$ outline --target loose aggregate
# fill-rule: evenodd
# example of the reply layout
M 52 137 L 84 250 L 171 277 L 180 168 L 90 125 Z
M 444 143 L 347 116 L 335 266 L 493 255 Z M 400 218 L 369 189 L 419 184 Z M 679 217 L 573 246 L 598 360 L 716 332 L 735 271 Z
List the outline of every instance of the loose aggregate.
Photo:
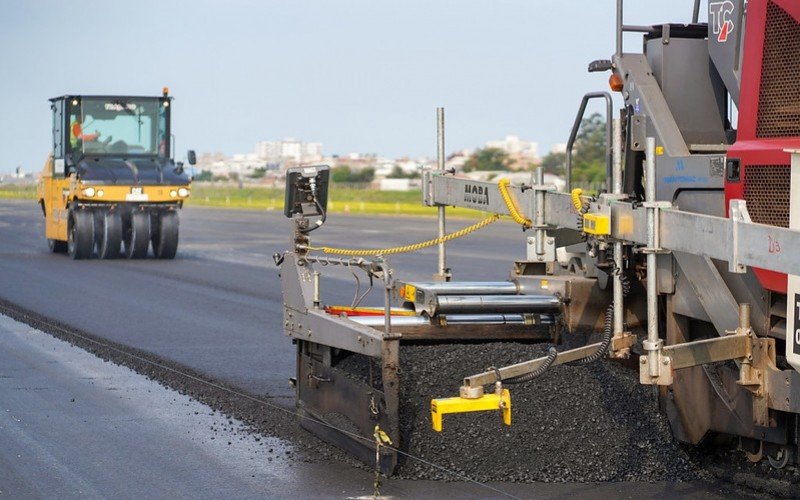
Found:
M 723 451 L 709 454 L 673 442 L 665 417 L 657 412 L 648 388 L 639 385 L 632 371 L 606 361 L 586 367 L 557 366 L 532 383 L 512 388 L 513 426 L 503 426 L 499 415 L 493 412 L 446 416 L 442 434 L 430 430 L 429 399 L 455 395 L 462 376 L 484 370 L 487 364 L 500 366 L 543 355 L 547 345 L 510 343 L 411 345 L 401 348 L 401 437 L 405 452 L 479 481 L 535 482 L 674 481 L 717 478 L 761 492 L 788 497 L 800 495 L 796 468 L 775 472 L 763 464 L 751 465 L 740 460 L 740 455 Z M 275 450 L 291 459 L 312 462 L 334 461 L 370 469 L 344 452 L 317 439 L 299 427 L 295 415 L 252 399 L 269 400 L 267 395 L 253 395 L 146 352 L 98 338 L 0 300 L 0 312 L 85 349 L 104 359 L 128 367 L 170 388 L 189 395 L 221 413 L 246 424 L 244 429 L 232 421 L 224 431 L 252 432 L 291 441 L 294 450 Z M 458 480 L 456 476 L 413 460 L 401 459 L 395 476 L 410 479 Z M 357 367 L 365 364 L 346 360 L 341 367 Z

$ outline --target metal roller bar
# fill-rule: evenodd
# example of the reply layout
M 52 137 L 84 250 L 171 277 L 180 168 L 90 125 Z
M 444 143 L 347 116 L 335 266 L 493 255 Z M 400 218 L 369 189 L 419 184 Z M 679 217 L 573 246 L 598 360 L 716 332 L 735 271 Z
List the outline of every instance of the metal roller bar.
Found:
M 450 325 L 457 324 L 529 324 L 530 320 L 526 318 L 526 315 L 520 314 L 460 314 L 452 315 L 443 316 L 446 323 Z M 536 320 L 535 324 L 553 324 L 556 317 L 552 314 L 540 314 Z
M 525 324 L 540 325 L 548 325 L 555 323 L 555 316 L 552 314 L 546 314 L 536 315 L 534 324 L 522 314 L 449 314 L 441 318 L 448 325 L 478 324 L 483 325 L 521 325 Z M 430 326 L 431 322 L 428 318 L 421 316 L 400 316 L 391 318 L 393 327 L 426 326 Z M 365 326 L 382 326 L 384 321 L 382 316 L 355 316 L 348 319 Z
M 430 326 L 431 324 L 430 320 L 421 316 L 393 316 L 391 323 L 393 327 L 424 326 Z M 383 316 L 352 316 L 347 318 L 352 321 L 366 326 L 377 327 L 384 326 L 385 320 Z
M 480 295 L 484 294 L 503 295 L 516 295 L 519 291 L 516 283 L 507 281 L 495 282 L 471 282 L 465 281 L 463 282 L 416 282 L 407 284 L 414 287 L 436 295 Z
M 436 314 L 477 312 L 510 313 L 556 312 L 561 304 L 559 298 L 549 295 L 444 295 L 437 298 Z

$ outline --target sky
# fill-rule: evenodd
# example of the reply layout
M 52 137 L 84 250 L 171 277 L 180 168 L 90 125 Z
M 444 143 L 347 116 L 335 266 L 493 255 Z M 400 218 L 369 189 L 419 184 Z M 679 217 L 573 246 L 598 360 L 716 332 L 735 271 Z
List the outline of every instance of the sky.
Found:
M 393 158 L 404 156 L 436 156 L 435 107 L 445 107 L 447 151 L 478 147 L 511 134 L 538 142 L 541 154 L 566 140 L 583 93 L 607 89 L 608 73 L 587 73 L 589 61 L 610 58 L 614 48 L 614 0 L 402 0 L 261 0 L 191 1 L 157 0 L 118 1 L 0 0 L 0 94 L 3 98 L 0 120 L 0 174 L 21 166 L 27 172 L 38 171 L 49 153 L 51 128 L 49 97 L 66 94 L 158 95 L 166 85 L 174 97 L 172 124 L 180 159 L 187 149 L 228 154 L 253 152 L 256 141 L 290 138 L 323 143 L 323 154 L 371 153 Z M 690 21 L 693 0 L 627 0 L 625 18 L 627 25 Z M 641 37 L 627 35 L 626 51 L 641 51 Z

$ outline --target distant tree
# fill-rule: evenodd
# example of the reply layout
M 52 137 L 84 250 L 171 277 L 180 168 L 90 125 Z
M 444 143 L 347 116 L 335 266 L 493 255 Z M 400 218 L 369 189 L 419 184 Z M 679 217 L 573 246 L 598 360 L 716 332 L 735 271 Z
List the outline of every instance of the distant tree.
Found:
M 415 170 L 407 174 L 399 165 L 395 165 L 392 170 L 390 174 L 387 175 L 387 178 L 400 178 L 415 179 L 420 177 L 419 171 Z
M 587 182 L 600 182 L 606 179 L 606 141 L 605 120 L 599 113 L 595 113 L 583 119 L 579 132 L 576 138 L 572 167 L 572 180 Z
M 198 175 L 194 176 L 193 180 L 196 181 L 212 181 L 213 179 L 213 175 L 211 171 L 206 170 L 202 170 Z
M 510 169 L 514 162 L 505 151 L 498 148 L 484 148 L 477 151 L 465 162 L 463 169 L 464 172 L 477 171 L 495 171 L 499 170 L 506 171 Z
M 549 152 L 542 160 L 540 165 L 541 165 L 546 173 L 558 175 L 563 175 L 564 173 L 566 155 L 562 152 Z
M 258 167 L 253 170 L 253 171 L 248 177 L 252 178 L 253 179 L 259 179 L 264 177 L 266 173 L 266 167 Z
M 371 167 L 366 167 L 368 168 L 364 168 L 355 174 L 355 180 L 352 182 L 372 182 L 375 177 L 375 169 Z
M 331 172 L 332 173 L 331 178 L 332 182 L 351 182 L 350 178 L 352 174 L 351 168 L 347 165 L 341 165 L 333 168 Z
M 361 169 L 360 171 L 354 172 L 348 165 L 343 165 L 332 168 L 332 182 L 339 182 L 362 183 L 374 181 L 375 173 L 374 168 L 369 167 Z
M 231 172 L 228 174 L 228 178 L 233 181 L 239 181 L 240 178 L 238 173 L 236 172 Z

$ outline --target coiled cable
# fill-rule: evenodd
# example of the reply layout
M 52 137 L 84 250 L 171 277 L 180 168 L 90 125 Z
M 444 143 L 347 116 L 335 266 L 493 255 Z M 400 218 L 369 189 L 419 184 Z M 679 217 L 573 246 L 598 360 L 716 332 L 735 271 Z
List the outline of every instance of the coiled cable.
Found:
M 539 377 L 549 369 L 555 361 L 558 355 L 558 352 L 555 347 L 549 347 L 548 354 L 543 363 L 535 370 L 529 373 L 500 381 L 504 384 L 510 385 L 528 382 Z

